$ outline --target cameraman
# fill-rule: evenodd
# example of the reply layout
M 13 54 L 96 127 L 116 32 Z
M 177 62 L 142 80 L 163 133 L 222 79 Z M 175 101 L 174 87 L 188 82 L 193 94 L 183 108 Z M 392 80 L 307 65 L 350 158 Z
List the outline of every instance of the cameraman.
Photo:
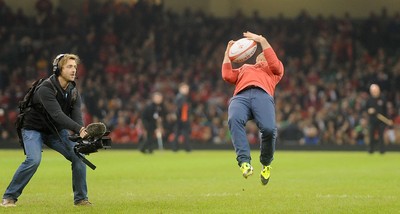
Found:
M 68 129 L 84 137 L 88 134 L 83 126 L 81 107 L 81 98 L 75 87 L 75 80 L 77 72 L 77 65 L 79 62 L 79 57 L 73 54 L 60 54 L 53 60 L 53 74 L 39 86 L 32 99 L 33 106 L 25 115 L 21 131 L 26 155 L 26 159 L 18 168 L 4 194 L 1 206 L 8 207 L 14 206 L 22 192 L 36 171 L 41 161 L 42 143 L 60 153 L 68 160 L 72 162 L 72 185 L 74 196 L 74 205 L 91 205 L 87 196 L 86 171 L 86 166 L 78 156 L 74 152 L 73 147 L 76 144 L 68 139 L 69 133 Z

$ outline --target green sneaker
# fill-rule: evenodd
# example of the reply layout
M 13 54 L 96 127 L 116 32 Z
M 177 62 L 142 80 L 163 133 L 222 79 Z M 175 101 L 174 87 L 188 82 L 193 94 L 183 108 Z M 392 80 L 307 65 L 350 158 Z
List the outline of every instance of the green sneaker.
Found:
M 248 177 L 253 174 L 253 168 L 249 163 L 245 162 L 244 161 L 241 165 L 240 170 L 242 171 L 243 177 L 247 179 L 247 177 Z
M 261 182 L 263 185 L 267 185 L 269 181 L 270 177 L 270 172 L 272 168 L 269 164 L 268 166 L 263 166 L 261 173 Z

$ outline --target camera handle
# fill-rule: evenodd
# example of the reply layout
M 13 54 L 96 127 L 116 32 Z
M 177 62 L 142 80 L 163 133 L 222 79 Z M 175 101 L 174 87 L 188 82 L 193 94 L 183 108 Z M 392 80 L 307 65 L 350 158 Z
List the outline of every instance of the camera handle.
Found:
M 77 148 L 74 148 L 74 151 L 77 156 L 88 166 L 93 170 L 97 169 L 96 168 L 96 166 L 87 159 L 81 154 L 75 149 Z
M 76 147 L 74 147 L 74 151 L 75 153 L 78 157 L 79 158 L 88 166 L 93 170 L 97 169 L 96 168 L 96 166 L 87 159 L 80 153 L 78 151 Z M 77 135 L 71 135 L 73 136 L 69 136 L 69 139 L 74 142 L 78 142 L 77 141 L 81 140 L 81 137 Z

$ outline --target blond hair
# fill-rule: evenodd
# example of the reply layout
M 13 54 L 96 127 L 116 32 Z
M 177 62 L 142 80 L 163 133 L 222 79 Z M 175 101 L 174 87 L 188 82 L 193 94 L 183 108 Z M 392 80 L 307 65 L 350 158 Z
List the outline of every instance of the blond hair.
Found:
M 80 60 L 78 56 L 74 54 L 65 53 L 67 54 L 59 54 L 54 60 L 52 66 L 53 64 L 53 71 L 56 76 L 59 76 L 61 73 L 62 67 L 66 64 L 68 60 L 73 59 L 71 60 L 75 60 L 76 64 L 79 64 Z
M 78 56 L 74 54 L 66 53 L 67 54 L 63 54 L 63 55 L 60 59 L 57 65 L 61 72 L 62 67 L 66 64 L 68 60 L 72 59 L 73 61 L 74 59 L 77 64 L 81 63 L 80 62 L 80 60 L 79 56 Z

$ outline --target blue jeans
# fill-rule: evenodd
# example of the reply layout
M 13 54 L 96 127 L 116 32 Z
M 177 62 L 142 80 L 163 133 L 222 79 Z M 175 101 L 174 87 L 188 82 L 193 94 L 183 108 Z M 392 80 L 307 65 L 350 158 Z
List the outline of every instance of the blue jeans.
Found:
M 60 153 L 68 160 L 72 162 L 72 186 L 74 194 L 74 201 L 76 202 L 83 199 L 87 199 L 86 169 L 86 165 L 78 157 L 73 150 L 75 143 L 68 139 L 69 134 L 67 130 L 63 130 L 59 132 L 63 142 L 60 142 L 59 137 L 53 134 L 48 135 L 34 130 L 28 130 L 22 129 L 22 133 L 26 155 L 25 161 L 19 166 L 12 179 L 3 196 L 4 199 L 12 199 L 17 200 L 22 193 L 23 190 L 30 180 L 36 171 L 41 161 L 43 143 L 49 147 Z
M 251 163 L 250 146 L 248 142 L 245 128 L 247 121 L 254 119 L 255 122 L 259 129 L 261 134 L 260 153 L 260 162 L 266 166 L 271 164 L 275 150 L 275 145 L 277 133 L 275 114 L 275 106 L 273 97 L 260 88 L 251 88 L 243 91 L 231 98 L 228 110 L 228 124 L 230 132 L 231 132 L 232 140 L 236 153 L 239 166 L 243 162 Z

